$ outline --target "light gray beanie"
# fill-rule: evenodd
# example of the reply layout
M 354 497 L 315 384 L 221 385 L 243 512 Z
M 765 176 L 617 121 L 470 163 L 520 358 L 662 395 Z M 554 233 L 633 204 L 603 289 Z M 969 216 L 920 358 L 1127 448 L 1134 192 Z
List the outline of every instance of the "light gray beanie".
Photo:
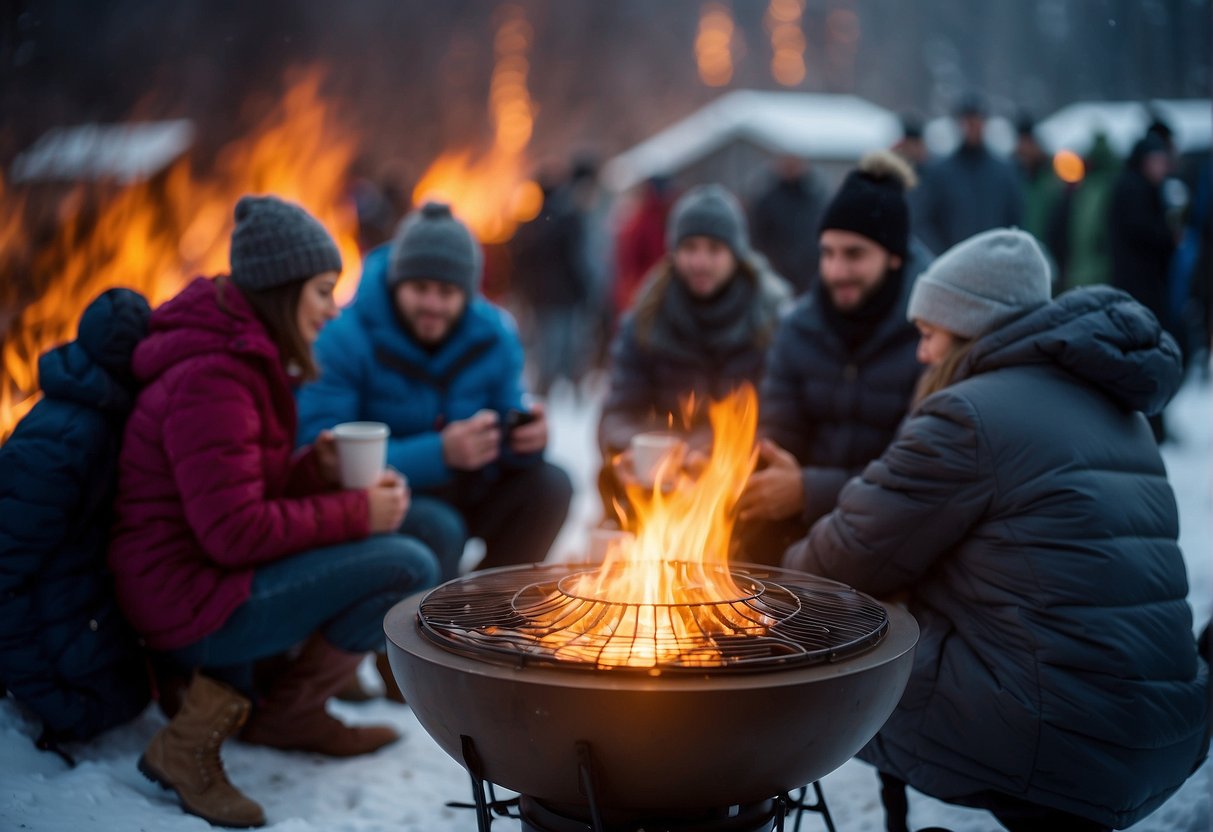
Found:
M 475 294 L 479 286 L 482 267 L 482 252 L 479 244 L 468 228 L 452 215 L 449 205 L 428 201 L 419 209 L 409 214 L 400 225 L 391 244 L 387 280 L 388 287 L 392 288 L 407 280 L 433 280 L 453 284 L 470 295 Z
M 677 247 L 678 243 L 690 236 L 707 236 L 723 241 L 738 259 L 745 259 L 750 253 L 748 233 L 744 213 L 739 202 L 731 192 L 719 184 L 695 186 L 679 198 L 671 210 L 667 228 L 667 247 L 671 251 Z
M 299 205 L 270 196 L 244 196 L 237 203 L 234 214 L 235 224 L 230 243 L 230 276 L 233 283 L 242 289 L 258 291 L 306 280 L 329 271 L 342 271 L 342 262 L 339 249 L 323 225 Z
M 914 284 L 907 309 L 908 321 L 920 320 L 966 338 L 974 338 L 1049 302 L 1051 297 L 1049 267 L 1035 237 L 1013 227 L 982 232 L 954 246 L 933 262 Z

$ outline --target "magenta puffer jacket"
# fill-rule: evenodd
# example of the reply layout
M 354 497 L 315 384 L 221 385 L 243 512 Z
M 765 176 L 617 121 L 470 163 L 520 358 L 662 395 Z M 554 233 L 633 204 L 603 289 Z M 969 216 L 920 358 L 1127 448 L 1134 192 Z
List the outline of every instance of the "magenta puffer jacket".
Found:
M 365 492 L 333 490 L 323 482 L 311 451 L 292 453 L 297 423 L 291 385 L 277 348 L 237 288 L 199 277 L 152 314 L 149 336 L 137 347 L 132 366 L 143 387 L 127 423 L 119 465 L 115 527 L 108 553 L 121 608 L 151 649 L 166 650 L 187 646 L 216 631 L 248 597 L 255 567 L 305 550 L 359 539 L 369 535 L 369 508 Z

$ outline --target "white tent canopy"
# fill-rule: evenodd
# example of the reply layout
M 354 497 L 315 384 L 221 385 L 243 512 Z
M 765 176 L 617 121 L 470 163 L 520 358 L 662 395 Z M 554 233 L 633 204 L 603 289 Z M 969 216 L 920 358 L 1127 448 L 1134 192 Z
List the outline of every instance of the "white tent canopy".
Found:
M 893 112 L 852 95 L 746 91 L 728 92 L 685 118 L 609 161 L 603 168 L 605 185 L 619 192 L 654 176 L 671 175 L 736 141 L 748 142 L 772 154 L 793 156 L 812 161 L 852 162 L 868 151 L 890 147 L 901 135 L 900 121 Z
M 106 125 L 91 124 L 53 129 L 44 135 L 30 148 L 17 156 L 12 166 L 13 182 L 78 181 L 83 180 L 112 179 L 124 185 L 150 178 L 170 164 L 192 145 L 195 131 L 191 121 L 181 119 L 169 121 Z
M 1063 108 L 1037 124 L 1037 136 L 1051 152 L 1066 149 L 1082 154 L 1089 150 L 1095 133 L 1104 132 L 1113 150 L 1123 156 L 1127 155 L 1137 140 L 1142 137 L 1155 114 L 1173 129 L 1176 149 L 1180 153 L 1209 149 L 1213 132 L 1213 103 L 1209 99 L 1157 100 L 1146 102 L 1124 101 L 1080 102 Z

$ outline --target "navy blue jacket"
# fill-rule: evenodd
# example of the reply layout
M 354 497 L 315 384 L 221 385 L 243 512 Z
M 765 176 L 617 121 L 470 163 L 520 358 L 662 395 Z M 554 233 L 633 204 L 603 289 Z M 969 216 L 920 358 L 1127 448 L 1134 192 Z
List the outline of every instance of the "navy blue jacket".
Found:
M 806 294 L 780 326 L 769 354 L 760 392 L 760 431 L 797 458 L 802 466 L 805 504 L 800 518 L 807 526 L 833 508 L 843 484 L 886 449 L 909 406 L 921 368 L 915 357 L 918 338 L 917 329 L 906 320 L 906 307 L 913 282 L 930 261 L 929 252 L 915 244 L 905 267 L 900 295 L 887 317 L 853 355 L 828 322 L 816 292 Z
M 473 297 L 448 338 L 434 352 L 426 349 L 409 335 L 397 318 L 386 282 L 389 249 L 385 244 L 367 255 L 356 299 L 340 318 L 323 329 L 314 350 L 321 374 L 318 380 L 303 387 L 298 394 L 298 444 L 311 443 L 320 431 L 346 421 L 365 420 L 386 422 L 390 428 L 387 462 L 405 475 L 414 491 L 431 491 L 452 484 L 456 473 L 444 461 L 440 430 L 449 422 L 469 418 L 483 408 L 504 413 L 511 409 L 524 409 L 523 349 L 510 315 L 479 296 Z M 537 456 L 518 457 L 504 450 L 497 463 L 504 466 L 531 464 Z M 491 479 L 496 466 L 483 473 Z
M 105 562 L 122 425 L 132 405 L 135 385 L 129 371 L 130 352 L 145 332 L 150 311 L 144 297 L 127 289 L 111 289 L 92 303 L 82 317 L 77 340 L 45 353 L 38 363 L 43 396 L 0 449 L 0 682 L 41 717 L 49 735 L 58 740 L 84 740 L 137 714 L 148 701 L 147 673 L 137 639 L 120 615 Z
M 784 557 L 786 565 L 833 578 L 878 595 L 904 591 L 922 631 L 908 685 L 896 711 L 860 756 L 925 793 L 947 800 L 990 789 L 1122 829 L 1151 812 L 1182 784 L 1208 748 L 1209 666 L 1195 652 L 1185 562 L 1177 544 L 1179 514 L 1154 438 L 1139 410 L 1155 412 L 1173 395 L 1181 379 L 1179 350 L 1152 315 L 1122 292 L 1106 287 L 1075 290 L 976 341 L 950 386 L 928 397 L 908 416 L 888 450 L 842 490 L 838 508 Z

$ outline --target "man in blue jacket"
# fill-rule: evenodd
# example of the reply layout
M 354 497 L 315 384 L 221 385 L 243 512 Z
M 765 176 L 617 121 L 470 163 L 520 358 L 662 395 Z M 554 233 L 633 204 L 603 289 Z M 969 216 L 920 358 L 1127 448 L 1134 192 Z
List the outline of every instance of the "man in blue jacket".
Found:
M 445 580 L 456 576 L 468 534 L 484 539 L 486 551 L 481 567 L 542 561 L 564 522 L 573 491 L 567 473 L 541 459 L 549 431 L 542 403 L 527 404 L 522 378 L 523 350 L 511 317 L 478 294 L 483 254 L 469 230 L 443 204 L 427 203 L 404 220 L 391 243 L 367 254 L 356 300 L 337 321 L 324 329 L 314 348 L 321 378 L 299 391 L 299 443 L 311 442 L 320 432 L 348 420 L 384 421 L 391 429 L 386 461 L 406 477 L 414 499 L 400 531 L 423 539 L 438 555 Z

